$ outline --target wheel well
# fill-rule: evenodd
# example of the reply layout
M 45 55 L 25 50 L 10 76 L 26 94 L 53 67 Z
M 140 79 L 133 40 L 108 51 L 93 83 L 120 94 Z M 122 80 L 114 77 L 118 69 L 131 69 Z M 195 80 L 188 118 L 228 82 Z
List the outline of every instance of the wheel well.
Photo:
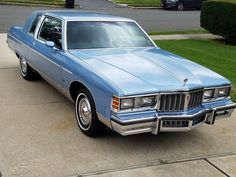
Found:
M 176 6 L 178 2 L 181 2 L 184 6 L 184 2 L 182 0 L 179 0 L 176 2 Z
M 70 86 L 70 89 L 69 89 L 71 97 L 75 102 L 76 98 L 76 97 L 79 90 L 83 88 L 87 89 L 87 87 L 83 84 L 77 81 L 73 82 Z

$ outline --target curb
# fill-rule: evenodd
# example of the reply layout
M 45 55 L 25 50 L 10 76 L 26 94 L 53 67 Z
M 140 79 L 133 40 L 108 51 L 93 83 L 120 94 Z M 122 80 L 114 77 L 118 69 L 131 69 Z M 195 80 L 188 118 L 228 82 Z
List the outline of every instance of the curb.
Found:
M 160 6 L 158 6 L 154 7 L 156 6 L 152 7 L 141 7 L 143 6 L 138 7 L 127 4 L 116 4 L 114 1 L 110 0 L 106 0 L 109 2 L 117 6 L 126 7 L 128 7 L 134 9 L 162 9 L 162 7 Z
M 42 7 L 50 7 L 61 8 L 65 8 L 65 6 L 63 5 L 54 5 L 40 4 L 35 4 L 21 3 L 7 2 L 0 2 L 0 5 L 11 5 L 15 6 L 13 5 L 18 6 L 27 6 Z M 80 6 L 79 5 L 75 5 L 75 8 L 80 8 Z
M 162 9 L 162 7 L 160 6 L 149 7 L 145 7 L 139 6 L 141 7 L 137 6 L 133 6 L 128 4 L 117 4 L 113 3 L 117 6 L 128 7 L 134 9 Z
M 132 6 L 133 9 L 163 9 L 161 6 L 157 7 L 138 7 Z
M 123 7 L 131 7 L 127 5 L 129 4 L 117 4 L 111 0 L 105 0 L 108 2 L 116 6 L 116 7 L 120 7 L 118 6 Z

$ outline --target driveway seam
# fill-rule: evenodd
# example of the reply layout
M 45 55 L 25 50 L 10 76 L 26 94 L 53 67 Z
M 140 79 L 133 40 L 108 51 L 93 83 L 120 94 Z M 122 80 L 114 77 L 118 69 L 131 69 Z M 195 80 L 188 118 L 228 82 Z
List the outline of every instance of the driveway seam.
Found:
M 71 103 L 69 102 L 73 103 L 72 102 L 68 100 L 69 101 L 66 100 L 64 101 L 56 101 L 48 102 L 34 103 L 26 104 L 28 103 L 24 104 L 15 104 L 1 105 L 0 106 L 6 106 L 4 107 L 13 106 L 19 106 L 17 105 L 24 106 L 31 106 L 38 105 L 53 104 L 67 103 Z
M 157 166 L 173 164 L 180 163 L 189 162 L 193 161 L 204 160 L 206 161 L 212 166 L 218 170 L 222 173 L 227 177 L 231 177 L 225 173 L 225 172 L 221 170 L 216 166 L 207 160 L 207 158 L 213 158 L 227 156 L 232 155 L 236 155 L 236 152 L 228 152 L 230 153 L 225 153 L 221 154 L 211 155 L 203 157 L 199 157 L 186 159 L 171 161 L 169 161 L 161 160 L 145 164 L 143 164 L 132 166 L 127 167 L 115 168 L 100 170 L 88 172 L 81 173 L 78 175 L 71 175 L 68 177 L 83 177 L 93 175 L 106 174 L 104 173 L 116 172 L 129 170 L 141 168 Z
M 15 69 L 20 68 L 18 67 L 7 67 L 5 68 L 0 68 L 0 70 Z
M 224 171 L 217 166 L 211 162 L 206 158 L 204 158 L 205 161 L 217 170 L 223 174 L 227 177 L 230 177 L 230 175 L 229 175 Z

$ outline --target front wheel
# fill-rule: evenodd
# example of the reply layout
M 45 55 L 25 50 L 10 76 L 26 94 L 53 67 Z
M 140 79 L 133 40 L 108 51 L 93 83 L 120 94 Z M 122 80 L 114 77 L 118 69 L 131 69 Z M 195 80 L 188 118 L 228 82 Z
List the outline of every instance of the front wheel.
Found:
M 184 5 L 182 1 L 177 1 L 175 8 L 176 6 L 176 10 L 181 11 L 184 9 Z
M 22 76 L 25 80 L 29 80 L 30 81 L 36 79 L 36 75 L 37 75 L 28 64 L 26 59 L 24 57 L 20 56 L 19 55 L 20 65 L 20 72 Z
M 87 89 L 80 89 L 77 95 L 75 105 L 75 114 L 77 123 L 82 132 L 87 135 L 92 137 L 97 136 L 101 133 L 104 128 L 102 124 L 98 119 L 96 112 L 95 104 L 91 94 L 90 93 Z

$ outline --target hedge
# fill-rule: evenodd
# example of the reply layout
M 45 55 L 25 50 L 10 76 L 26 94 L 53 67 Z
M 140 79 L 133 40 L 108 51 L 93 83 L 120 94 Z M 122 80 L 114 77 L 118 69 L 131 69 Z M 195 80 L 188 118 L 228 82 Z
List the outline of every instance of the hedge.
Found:
M 211 0 L 207 1 L 204 1 L 202 6 L 201 13 L 201 26 L 207 30 L 211 33 L 224 37 L 227 41 L 231 42 L 236 43 L 236 0 Z

